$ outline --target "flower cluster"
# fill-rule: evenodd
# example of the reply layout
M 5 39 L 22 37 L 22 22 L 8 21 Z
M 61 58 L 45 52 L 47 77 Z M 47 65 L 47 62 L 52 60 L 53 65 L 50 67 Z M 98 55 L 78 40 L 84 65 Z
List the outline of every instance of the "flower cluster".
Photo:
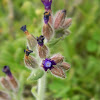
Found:
M 2 70 L 6 75 L 6 77 L 0 77 L 0 82 L 2 86 L 2 87 L 6 89 L 6 91 L 10 91 L 14 93 L 18 92 L 18 87 L 19 89 L 18 83 L 16 79 L 11 72 L 9 67 L 8 66 L 4 66 Z M 0 100 L 11 100 L 11 98 L 9 94 L 3 91 L 0 91 Z
M 69 31 L 66 29 L 71 25 L 72 19 L 70 18 L 66 18 L 66 15 L 67 13 L 65 9 L 57 11 L 57 12 L 54 16 L 51 9 L 52 0 L 41 0 L 45 8 L 44 16 L 43 18 L 44 22 L 43 24 L 42 35 L 41 35 L 38 37 L 37 38 L 35 37 L 31 34 L 30 34 L 26 28 L 26 25 L 22 26 L 21 29 L 26 35 L 28 41 L 28 45 L 26 51 L 25 49 L 25 54 L 24 61 L 26 66 L 30 69 L 36 70 L 37 69 L 42 72 L 44 68 L 45 73 L 46 71 L 50 71 L 53 75 L 61 78 L 65 78 L 66 77 L 65 72 L 67 70 L 71 67 L 70 66 L 67 62 L 64 62 L 64 57 L 60 54 L 55 54 L 54 56 L 50 57 L 49 49 L 46 44 L 53 39 L 61 37 L 68 35 Z M 32 55 L 29 54 L 33 52 L 33 48 L 35 51 L 35 47 L 37 49 L 38 53 L 38 60 L 36 59 L 37 57 L 34 58 Z M 41 78 L 43 75 L 44 74 L 41 74 Z M 35 76 L 37 75 L 34 72 Z M 40 76 L 39 77 L 40 79 Z

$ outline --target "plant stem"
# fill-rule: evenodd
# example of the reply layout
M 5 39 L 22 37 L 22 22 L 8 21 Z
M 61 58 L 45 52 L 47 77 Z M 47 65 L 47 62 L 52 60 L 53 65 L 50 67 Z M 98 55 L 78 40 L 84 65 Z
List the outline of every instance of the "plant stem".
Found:
M 46 82 L 46 72 L 43 77 L 38 80 L 38 95 L 37 100 L 44 100 L 45 98 L 45 94 Z

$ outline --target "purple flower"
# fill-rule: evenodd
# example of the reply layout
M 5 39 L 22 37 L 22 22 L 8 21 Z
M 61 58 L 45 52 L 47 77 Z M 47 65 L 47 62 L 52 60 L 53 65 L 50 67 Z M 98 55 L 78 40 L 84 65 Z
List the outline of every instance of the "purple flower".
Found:
M 28 46 L 26 50 L 24 50 L 24 51 L 27 57 L 28 56 L 30 56 L 28 55 L 34 51 L 30 50 L 29 50 Z
M 20 29 L 25 32 L 27 29 L 26 30 L 26 25 L 25 25 L 20 28 Z
M 57 64 L 54 62 L 55 61 L 48 58 L 47 57 L 44 61 L 43 59 L 43 64 L 42 62 L 44 70 L 47 71 L 49 68 L 50 70 L 55 67 L 52 66 Z
M 45 12 L 44 15 L 44 20 L 45 24 L 47 24 L 49 20 L 50 13 L 49 12 Z
M 45 10 L 51 10 L 51 8 L 52 0 L 41 0 L 45 7 Z
M 44 38 L 45 39 L 43 35 L 39 36 L 41 37 L 37 37 L 37 41 L 40 46 L 43 46 L 44 42 Z
M 2 70 L 5 74 L 11 78 L 13 77 L 11 72 L 8 66 L 4 66 Z

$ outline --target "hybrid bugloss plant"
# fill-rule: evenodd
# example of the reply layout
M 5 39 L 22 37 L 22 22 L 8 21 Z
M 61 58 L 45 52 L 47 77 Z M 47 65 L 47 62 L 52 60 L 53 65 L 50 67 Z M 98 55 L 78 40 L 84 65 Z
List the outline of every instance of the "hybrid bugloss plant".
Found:
M 49 46 L 48 44 L 53 42 L 53 41 L 57 42 L 65 38 L 70 32 L 67 28 L 71 25 L 72 19 L 70 18 L 66 18 L 66 13 L 67 13 L 65 9 L 57 11 L 57 12 L 54 16 L 51 9 L 52 0 L 41 0 L 45 8 L 44 16 L 43 18 L 44 20 L 42 32 L 42 35 L 38 37 L 35 37 L 31 34 L 30 34 L 26 28 L 26 25 L 22 26 L 21 29 L 26 35 L 28 42 L 27 49 L 25 51 L 25 55 L 24 60 L 26 67 L 33 71 L 32 72 L 29 77 L 28 79 L 33 80 L 38 80 L 38 94 L 36 93 L 35 88 L 35 87 L 32 88 L 32 92 L 34 96 L 35 96 L 37 100 L 44 100 L 45 92 L 45 88 L 44 88 L 46 84 L 45 85 L 46 77 L 46 72 L 51 72 L 51 74 L 59 78 L 63 78 L 64 79 L 66 77 L 65 72 L 70 68 L 70 64 L 64 61 L 64 57 L 60 54 L 54 54 L 52 57 L 50 54 Z M 30 54 L 34 51 L 32 50 L 36 51 L 33 53 L 35 53 L 34 57 L 31 55 Z

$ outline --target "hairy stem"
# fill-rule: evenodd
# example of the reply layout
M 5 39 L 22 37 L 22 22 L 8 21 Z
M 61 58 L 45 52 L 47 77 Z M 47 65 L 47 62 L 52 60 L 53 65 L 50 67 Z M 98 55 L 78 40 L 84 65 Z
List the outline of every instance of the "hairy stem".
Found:
M 38 95 L 37 100 L 44 100 L 45 98 L 45 94 L 46 82 L 46 72 L 43 77 L 38 80 Z

